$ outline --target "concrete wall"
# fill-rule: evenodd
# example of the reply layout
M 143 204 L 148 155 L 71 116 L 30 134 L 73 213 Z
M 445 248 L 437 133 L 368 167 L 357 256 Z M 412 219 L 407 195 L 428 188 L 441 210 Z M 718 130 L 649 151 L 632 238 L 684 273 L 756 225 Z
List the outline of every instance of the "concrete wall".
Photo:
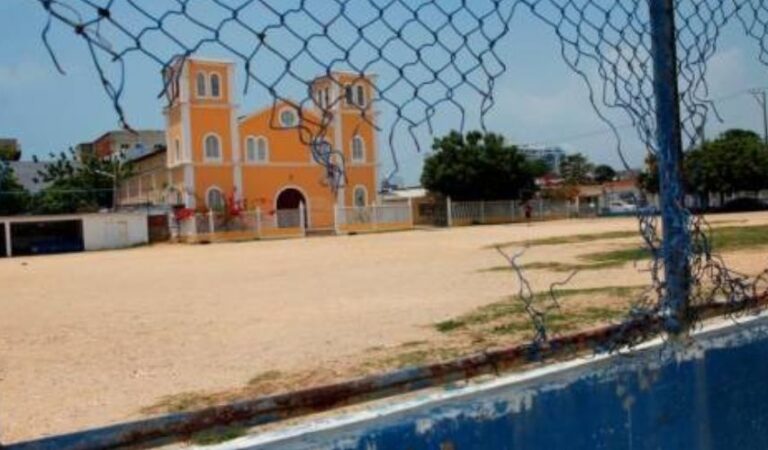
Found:
M 10 230 L 10 224 L 16 223 L 33 222 L 82 221 L 84 250 L 89 251 L 125 248 L 149 243 L 148 217 L 146 213 L 131 213 L 77 214 L 65 215 L 0 217 L 0 225 L 5 231 L 3 237 L 7 245 L 1 247 L 5 252 L 5 256 L 13 256 L 10 250 L 12 246 L 13 234 Z
M 83 216 L 83 230 L 85 249 L 87 251 L 124 248 L 133 246 L 146 244 L 149 242 L 148 219 L 146 214 L 136 213 L 117 213 L 115 214 L 96 214 Z
M 483 383 L 416 394 L 345 413 L 265 432 L 222 444 L 218 448 L 289 449 L 424 449 L 453 450 L 478 449 L 768 449 L 768 319 L 764 316 L 742 325 L 724 324 L 701 332 L 691 346 L 681 349 L 655 344 L 626 355 L 594 358 L 548 366 L 525 373 L 497 378 Z

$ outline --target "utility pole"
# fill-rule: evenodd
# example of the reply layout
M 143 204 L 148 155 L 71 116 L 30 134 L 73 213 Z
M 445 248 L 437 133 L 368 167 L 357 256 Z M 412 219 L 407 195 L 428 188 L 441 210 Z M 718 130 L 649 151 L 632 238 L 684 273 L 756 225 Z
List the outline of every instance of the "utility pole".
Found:
M 767 148 L 768 146 L 768 102 L 766 98 L 766 88 L 760 89 L 755 89 L 751 91 L 752 95 L 761 107 L 763 115 L 764 135 L 764 143 Z

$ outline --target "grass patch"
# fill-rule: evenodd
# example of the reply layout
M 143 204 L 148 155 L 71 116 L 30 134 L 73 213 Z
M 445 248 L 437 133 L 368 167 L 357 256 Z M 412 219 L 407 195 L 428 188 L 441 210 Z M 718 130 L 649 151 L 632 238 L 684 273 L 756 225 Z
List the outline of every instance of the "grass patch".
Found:
M 620 239 L 639 236 L 637 231 L 613 231 L 609 232 L 588 234 L 580 234 L 554 237 L 537 239 L 526 241 L 515 241 L 500 243 L 488 246 L 487 248 L 505 247 L 514 246 L 537 246 L 554 245 L 571 244 L 589 242 L 600 240 Z
M 768 226 L 763 225 L 743 227 L 725 227 L 713 229 L 710 235 L 710 245 L 713 251 L 722 252 L 749 249 L 768 245 Z M 632 247 L 623 249 L 592 253 L 578 257 L 593 264 L 583 267 L 589 269 L 620 266 L 630 262 L 649 259 L 651 255 L 647 249 L 642 247 Z M 596 264 L 603 267 L 595 267 Z
M 190 442 L 193 444 L 203 446 L 209 446 L 218 444 L 244 436 L 247 431 L 245 427 L 235 426 L 231 426 L 227 427 L 221 427 L 208 430 L 193 434 L 190 438 Z
M 650 253 L 645 247 L 631 247 L 627 248 L 584 254 L 577 257 L 584 263 L 540 262 L 536 262 L 522 265 L 522 269 L 535 270 L 547 270 L 555 272 L 571 272 L 575 270 L 599 270 L 609 268 L 620 267 L 628 263 L 650 259 Z M 768 226 L 764 225 L 743 227 L 725 227 L 713 229 L 710 238 L 710 245 L 713 251 L 721 252 L 741 250 L 762 247 L 768 245 Z M 484 272 L 507 271 L 513 270 L 508 266 L 499 266 L 483 270 Z
M 397 368 L 397 369 L 424 365 L 438 361 L 444 361 L 458 357 L 461 353 L 458 349 L 452 348 L 430 348 L 426 349 L 412 350 L 395 354 L 391 356 L 370 361 L 364 365 L 379 370 L 383 368 Z
M 502 301 L 483 306 L 471 312 L 456 318 L 436 323 L 433 328 L 442 333 L 450 333 L 478 326 L 482 327 L 486 325 L 496 323 L 503 319 L 503 324 L 495 325 L 491 331 L 496 334 L 512 334 L 523 331 L 530 331 L 529 319 L 525 312 L 525 306 L 516 296 Z M 641 290 L 644 286 L 630 286 L 628 287 L 606 287 L 556 290 L 555 294 L 558 300 L 581 295 L 603 295 L 621 299 L 630 299 Z M 578 318 L 586 320 L 601 320 L 600 314 L 608 315 L 607 310 L 593 310 L 593 308 L 586 308 Z M 534 302 L 542 302 L 550 299 L 550 292 L 534 293 Z M 547 320 L 557 320 L 557 313 L 553 313 Z
M 711 244 L 716 251 L 725 251 L 738 250 L 768 245 L 768 225 L 761 225 L 759 226 L 735 227 L 725 227 L 713 229 L 711 237 Z
M 259 374 L 250 379 L 248 383 L 249 386 L 259 385 L 264 383 L 269 382 L 275 381 L 283 378 L 284 374 L 277 370 L 271 370 Z
M 580 256 L 578 258 L 590 262 L 589 266 L 597 265 L 601 268 L 621 266 L 627 263 L 650 258 L 650 253 L 647 248 L 639 247 L 629 248 L 592 253 Z
M 142 409 L 141 412 L 145 414 L 168 413 L 178 413 L 192 411 L 208 407 L 217 403 L 216 397 L 212 395 L 190 392 L 176 394 L 163 397 L 156 403 L 148 407 Z

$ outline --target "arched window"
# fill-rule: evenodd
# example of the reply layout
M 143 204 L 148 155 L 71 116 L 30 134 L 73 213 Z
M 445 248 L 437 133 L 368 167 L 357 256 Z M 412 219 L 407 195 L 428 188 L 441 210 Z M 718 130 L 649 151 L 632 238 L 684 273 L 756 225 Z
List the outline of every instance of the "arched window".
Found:
M 367 189 L 363 186 L 360 185 L 355 187 L 353 197 L 354 206 L 359 208 L 366 207 L 368 202 L 367 197 Z
M 261 163 L 266 163 L 269 159 L 269 153 L 268 142 L 266 138 L 249 136 L 246 140 L 246 159 L 248 162 Z
M 220 211 L 224 209 L 225 205 L 225 200 L 223 192 L 219 188 L 215 187 L 210 187 L 206 195 L 206 204 L 209 210 Z
M 286 128 L 291 128 L 296 126 L 298 121 L 296 113 L 293 109 L 287 108 L 282 110 L 279 117 L 281 125 Z
M 205 74 L 201 72 L 197 74 L 196 79 L 196 89 L 198 97 L 207 97 L 206 80 Z
M 206 160 L 221 160 L 221 149 L 220 140 L 218 136 L 211 134 L 206 137 L 204 141 L 204 147 L 205 153 L 204 155 Z
M 357 85 L 356 90 L 357 97 L 356 95 L 356 97 L 357 105 L 361 107 L 365 107 L 366 103 L 365 92 L 364 86 L 362 85 Z
M 216 98 L 220 97 L 220 76 L 215 73 L 210 75 L 210 88 L 211 96 Z
M 365 147 L 364 140 L 359 136 L 355 136 L 352 141 L 352 162 L 356 162 L 358 163 L 365 162 Z
M 347 105 L 350 106 L 354 105 L 354 96 L 353 87 L 350 85 L 346 85 L 345 88 L 345 100 Z

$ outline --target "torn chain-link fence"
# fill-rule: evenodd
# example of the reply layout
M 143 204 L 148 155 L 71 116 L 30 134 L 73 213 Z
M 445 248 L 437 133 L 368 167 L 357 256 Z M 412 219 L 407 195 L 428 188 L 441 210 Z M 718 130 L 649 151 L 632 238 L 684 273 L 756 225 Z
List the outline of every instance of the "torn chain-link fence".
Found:
M 497 102 L 495 86 L 508 67 L 499 50 L 516 14 L 526 13 L 557 36 L 563 61 L 582 79 L 596 113 L 613 130 L 623 160 L 618 130 L 611 118 L 618 112 L 627 115 L 648 151 L 658 153 L 660 131 L 681 135 L 680 147 L 690 148 L 700 143 L 703 128 L 710 118 L 720 119 L 707 86 L 707 64 L 715 54 L 721 34 L 728 25 L 739 28 L 754 41 L 754 54 L 764 64 L 768 64 L 768 7 L 760 0 L 683 0 L 674 2 L 671 60 L 679 90 L 679 131 L 657 123 L 658 90 L 654 61 L 654 39 L 651 11 L 661 0 L 638 1 L 622 0 L 164 0 L 148 2 L 135 0 L 37 0 L 49 17 L 41 35 L 57 67 L 63 71 L 66 63 L 57 57 L 57 44 L 50 37 L 54 27 L 71 28 L 86 46 L 104 88 L 123 124 L 131 122 L 123 107 L 127 63 L 135 56 L 151 59 L 163 70 L 196 53 L 210 51 L 237 60 L 246 81 L 244 89 L 260 88 L 274 104 L 292 104 L 300 118 L 297 131 L 311 150 L 313 158 L 326 168 L 326 181 L 332 189 L 345 184 L 345 164 L 340 150 L 321 144 L 332 123 L 336 105 L 344 100 L 345 88 L 338 72 L 352 73 L 360 80 L 376 74 L 374 108 L 359 107 L 359 115 L 377 128 L 383 123 L 372 111 L 382 109 L 389 113 L 387 133 L 397 172 L 395 136 L 408 135 L 419 148 L 418 131 L 431 131 L 438 114 L 449 114 L 463 131 L 472 104 L 482 121 Z M 736 274 L 713 254 L 703 219 L 689 215 L 677 192 L 666 203 L 686 236 L 681 247 L 688 294 L 682 306 L 712 302 L 739 302 L 757 295 L 763 279 Z M 664 271 L 670 261 L 655 212 L 647 209 L 640 213 L 639 230 L 649 252 L 651 287 L 636 303 L 629 318 L 663 314 L 669 306 L 662 303 L 669 286 Z M 319 77 L 325 77 L 337 85 L 335 97 L 325 101 L 311 95 L 311 85 Z M 547 340 L 545 313 L 528 304 L 538 340 Z M 518 268 L 522 297 L 530 297 L 531 288 Z M 679 181 L 681 168 L 661 170 Z M 684 315 L 686 329 L 698 318 Z M 514 268 L 519 254 L 507 258 Z M 160 95 L 165 94 L 173 80 L 167 81 Z

